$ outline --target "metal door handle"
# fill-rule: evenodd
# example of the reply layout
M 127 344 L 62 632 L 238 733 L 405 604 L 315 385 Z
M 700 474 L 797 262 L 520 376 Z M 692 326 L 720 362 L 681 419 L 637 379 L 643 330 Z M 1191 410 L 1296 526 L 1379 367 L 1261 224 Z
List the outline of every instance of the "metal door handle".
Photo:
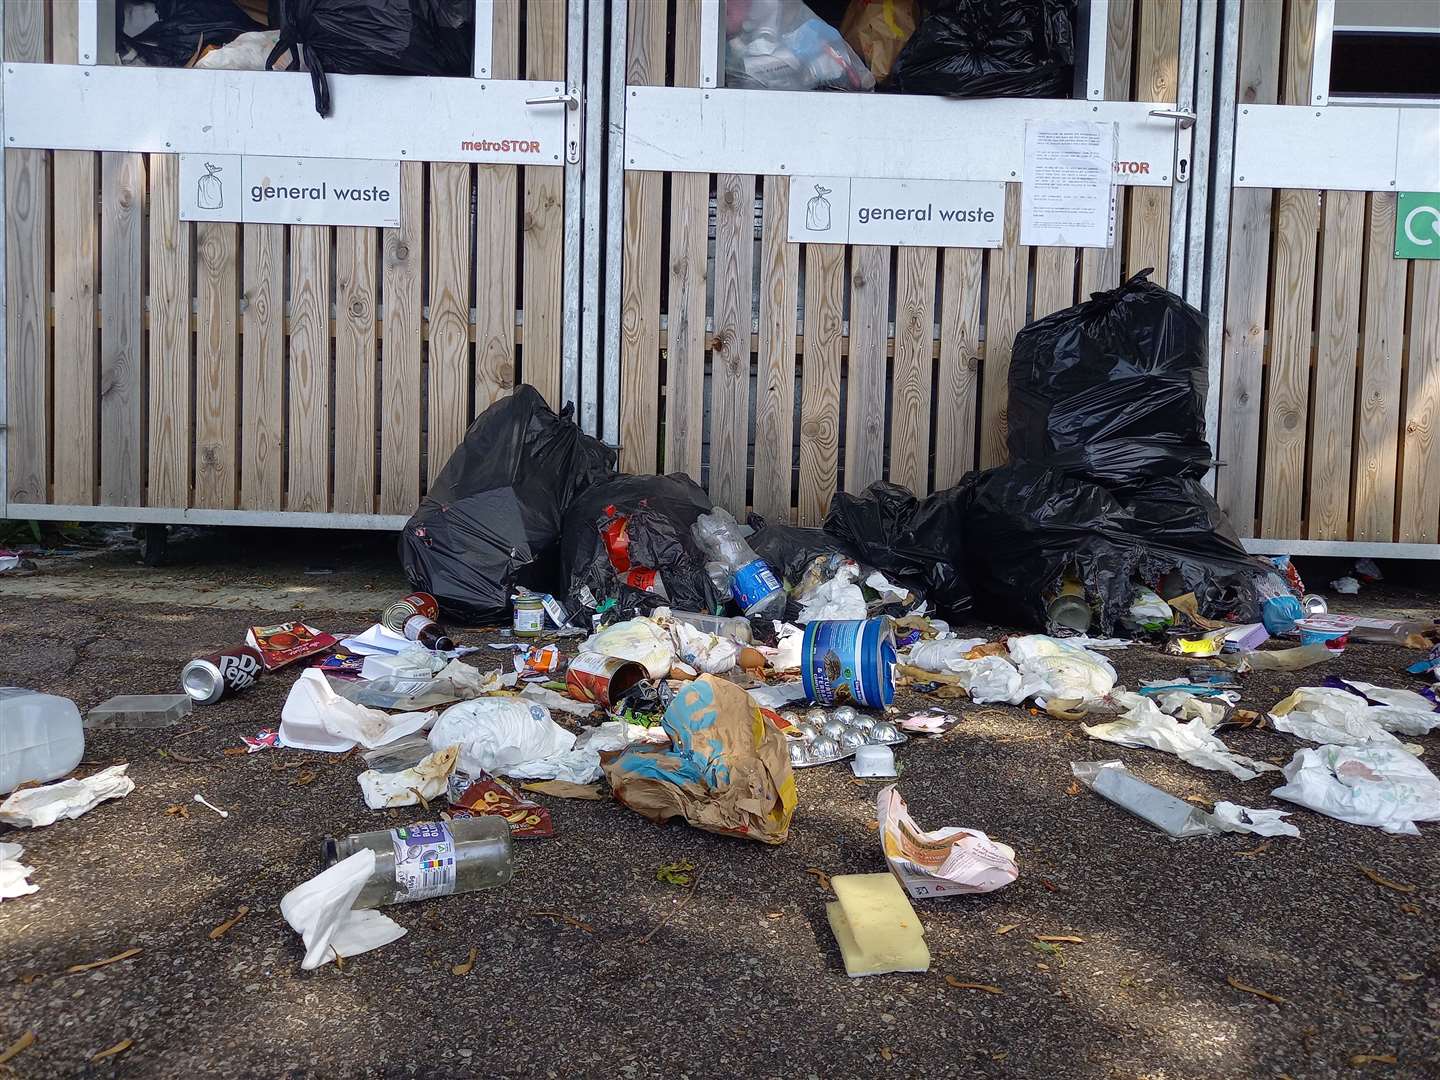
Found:
M 1197 118 L 1195 113 L 1181 110 L 1150 110 L 1148 116 L 1173 120 L 1183 130 L 1194 126 Z
M 577 110 L 581 106 L 579 95 L 571 93 L 562 94 L 531 99 L 526 99 L 525 104 L 529 105 L 564 104 L 569 111 Z

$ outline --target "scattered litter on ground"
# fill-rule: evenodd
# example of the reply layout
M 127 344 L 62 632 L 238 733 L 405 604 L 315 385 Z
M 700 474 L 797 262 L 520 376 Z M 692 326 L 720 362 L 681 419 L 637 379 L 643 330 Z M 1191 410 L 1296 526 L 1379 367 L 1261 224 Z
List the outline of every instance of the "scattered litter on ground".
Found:
M 241 904 L 234 915 L 212 929 L 207 936 L 213 941 L 221 939 L 250 912 L 250 907 Z
M 24 855 L 24 846 L 18 843 L 0 842 L 0 900 L 12 899 L 38 892 L 38 885 L 27 881 L 28 877 L 34 873 L 34 868 L 23 864 L 19 861 Z
M 1440 820 L 1440 782 L 1427 767 L 1398 745 L 1369 744 L 1361 746 L 1329 745 L 1298 750 L 1282 771 L 1289 783 L 1272 791 L 1272 795 L 1353 824 L 1376 826 L 1389 833 L 1418 835 L 1417 822 Z
M 991 840 L 984 832 L 951 827 L 923 832 L 909 815 L 905 804 L 894 784 L 883 787 L 877 796 L 876 805 L 883 854 L 892 872 L 912 897 L 923 898 L 991 892 L 1014 882 L 1020 876 L 1014 850 L 1007 845 Z
M 58 821 L 78 818 L 103 801 L 124 797 L 134 790 L 136 784 L 126 775 L 127 763 L 109 767 L 85 779 L 73 779 L 12 792 L 0 805 L 0 822 L 19 827 L 42 827 Z
M 1176 838 L 1217 835 L 1226 832 L 1246 832 L 1269 836 L 1299 836 L 1299 829 L 1283 821 L 1288 814 L 1284 811 L 1251 809 L 1228 802 L 1217 802 L 1213 812 L 1208 812 L 1146 783 L 1133 775 L 1117 760 L 1071 763 L 1072 772 L 1079 781 L 1104 798 Z
M 827 904 L 828 921 L 839 947 L 847 975 L 854 977 L 901 972 L 923 972 L 929 969 L 930 957 L 921 923 L 896 877 L 889 873 L 838 875 L 829 880 L 837 899 Z

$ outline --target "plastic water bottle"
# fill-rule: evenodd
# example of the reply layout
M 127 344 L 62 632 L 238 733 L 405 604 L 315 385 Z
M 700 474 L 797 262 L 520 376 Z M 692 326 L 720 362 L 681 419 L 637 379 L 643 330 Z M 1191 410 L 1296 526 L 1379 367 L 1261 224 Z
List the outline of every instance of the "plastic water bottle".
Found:
M 658 608 L 653 614 L 689 624 L 700 631 L 749 645 L 753 641 L 752 631 L 749 621 L 744 618 Z
M 77 766 L 84 754 L 84 731 L 81 716 L 74 703 L 65 698 L 12 687 L 0 687 L 0 796 L 29 781 L 46 782 L 65 776 Z
M 325 839 L 322 850 L 325 867 L 332 865 L 367 847 L 375 853 L 375 870 L 352 906 L 359 910 L 497 887 L 509 883 L 513 875 L 512 839 L 508 822 L 497 816 L 479 816 L 440 822 L 431 822 Z
M 730 594 L 747 617 L 756 617 L 771 608 L 784 609 L 785 593 L 775 573 L 752 549 L 742 534 L 739 524 L 728 511 L 719 508 L 700 516 L 692 527 L 692 535 L 711 562 L 720 564 L 728 578 Z

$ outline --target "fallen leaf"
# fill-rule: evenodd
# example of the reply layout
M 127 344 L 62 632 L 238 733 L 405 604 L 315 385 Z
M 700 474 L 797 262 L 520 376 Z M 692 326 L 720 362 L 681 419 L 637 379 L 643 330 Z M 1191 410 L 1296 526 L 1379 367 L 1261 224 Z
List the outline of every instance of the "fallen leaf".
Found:
M 205 762 L 204 758 L 197 757 L 193 758 L 183 756 L 173 751 L 163 751 L 159 751 L 161 756 L 183 764 L 200 764 Z
M 888 1062 L 892 1060 L 893 1054 L 891 1050 L 887 1047 L 881 1047 L 880 1052 L 882 1059 Z
M 299 771 L 292 782 L 292 786 L 307 786 L 320 776 L 318 769 L 305 769 Z
M 581 784 L 560 780 L 549 780 L 521 784 L 522 789 L 562 798 L 600 801 L 604 799 L 599 783 Z
M 682 887 L 689 887 L 692 883 L 693 877 L 691 872 L 695 870 L 695 864 L 686 860 L 680 860 L 670 864 L 663 865 L 657 869 L 656 879 L 663 882 Z
M 3 1065 L 33 1045 L 37 1038 L 33 1031 L 27 1031 L 8 1047 L 0 1052 L 0 1065 Z
M 19 976 L 18 979 L 23 985 L 29 985 L 44 976 L 42 972 L 29 972 Z
M 250 910 L 248 906 L 242 904 L 237 910 L 234 916 L 212 929 L 208 936 L 210 940 L 218 940 L 222 937 L 247 915 Z
M 1350 1064 L 1355 1067 L 1374 1063 L 1394 1065 L 1399 1063 L 1395 1054 L 1355 1054 L 1350 1059 Z
M 1421 913 L 1421 909 L 1418 905 L 1411 903 L 1402 903 L 1400 907 L 1401 912 L 1410 915 L 1417 915 Z
M 1062 950 L 1056 945 L 1046 942 L 1038 940 L 1033 940 L 1029 943 L 1030 947 L 1035 951 L 1047 954 L 1060 954 Z
M 779 919 L 784 917 L 784 912 L 780 910 L 765 912 L 767 918 L 774 920 Z
M 1231 975 L 1226 978 L 1227 983 L 1234 989 L 1257 996 L 1276 1004 L 1287 1004 L 1287 999 L 1239 981 L 1235 976 Z
M 1184 798 L 1184 801 L 1204 807 L 1208 807 L 1212 805 L 1209 800 L 1199 795 L 1189 795 Z
M 1252 857 L 1260 855 L 1267 851 L 1273 845 L 1273 840 L 1268 839 L 1261 842 L 1256 848 L 1239 851 L 1233 853 L 1235 857 Z
M 1046 878 L 1041 877 L 1037 879 L 1042 886 L 1048 891 L 1054 893 L 1058 892 L 1061 890 Z
M 412 786 L 406 789 L 414 794 L 424 809 L 427 813 L 430 809 L 429 800 L 424 796 L 420 790 Z
M 466 960 L 452 966 L 451 971 L 453 976 L 462 977 L 468 975 L 473 970 L 478 954 L 478 949 L 475 947 L 471 947 Z
M 1078 936 L 1068 935 L 1036 935 L 1034 940 L 1041 942 L 1056 944 L 1065 943 L 1070 943 L 1075 944 L 1084 943 L 1086 940 Z
M 1002 995 L 1003 991 L 995 985 L 961 981 L 952 976 L 945 976 L 945 982 L 953 988 L 967 990 L 975 990 L 994 995 Z
M 225 756 L 235 757 L 248 755 L 251 752 L 247 746 L 239 747 L 227 747 L 222 751 Z
M 869 821 L 867 824 L 867 830 L 874 832 L 879 830 L 879 821 Z
M 814 876 L 819 887 L 827 891 L 831 891 L 831 884 L 829 875 L 817 868 L 806 868 L 805 873 Z
M 1078 780 L 1072 780 L 1070 784 L 1063 793 L 1068 796 L 1077 796 L 1081 793 L 1082 788 Z
M 99 1052 L 91 1056 L 90 1061 L 94 1063 L 119 1054 L 129 1049 L 134 1043 L 133 1038 L 127 1038 L 106 1049 Z
M 1398 981 L 1407 982 L 1411 982 L 1419 980 L 1423 975 L 1420 973 L 1408 973 L 1397 975 L 1396 977 Z
M 1004 924 L 996 930 L 997 935 L 1004 935 L 1009 933 L 1015 929 L 1019 928 L 1022 924 Z
M 1416 885 L 1399 882 L 1386 878 L 1375 871 L 1362 865 L 1357 864 L 1357 868 L 1374 883 L 1382 887 L 1404 894 L 1411 894 L 1417 891 Z
M 997 1062 L 1002 1062 L 1007 1059 L 1009 1055 L 1008 1052 L 1000 1052 L 998 1053 L 993 1053 L 991 1056 L 992 1061 Z
M 346 963 L 345 957 L 332 947 L 332 952 L 335 952 L 334 961 L 335 965 L 338 969 L 343 971 Z
M 174 816 L 183 819 L 188 819 L 190 815 L 189 807 L 184 804 L 173 804 L 165 809 L 164 813 L 168 816 Z
M 66 974 L 80 973 L 125 960 L 140 954 L 142 950 L 138 947 L 132 948 L 108 958 L 88 963 L 73 965 L 65 970 Z

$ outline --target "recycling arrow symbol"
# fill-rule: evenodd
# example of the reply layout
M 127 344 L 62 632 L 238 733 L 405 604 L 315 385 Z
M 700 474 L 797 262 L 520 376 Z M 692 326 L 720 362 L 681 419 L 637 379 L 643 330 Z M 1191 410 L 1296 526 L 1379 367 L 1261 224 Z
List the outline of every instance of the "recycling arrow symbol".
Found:
M 1434 233 L 1436 238 L 1440 238 L 1440 208 L 1429 205 L 1420 205 L 1412 209 L 1406 216 L 1404 222 L 1404 229 L 1408 242 L 1418 246 L 1428 246 L 1436 242 L 1434 238 L 1417 236 L 1416 227 L 1417 219 L 1423 215 L 1430 215 L 1430 230 Z

